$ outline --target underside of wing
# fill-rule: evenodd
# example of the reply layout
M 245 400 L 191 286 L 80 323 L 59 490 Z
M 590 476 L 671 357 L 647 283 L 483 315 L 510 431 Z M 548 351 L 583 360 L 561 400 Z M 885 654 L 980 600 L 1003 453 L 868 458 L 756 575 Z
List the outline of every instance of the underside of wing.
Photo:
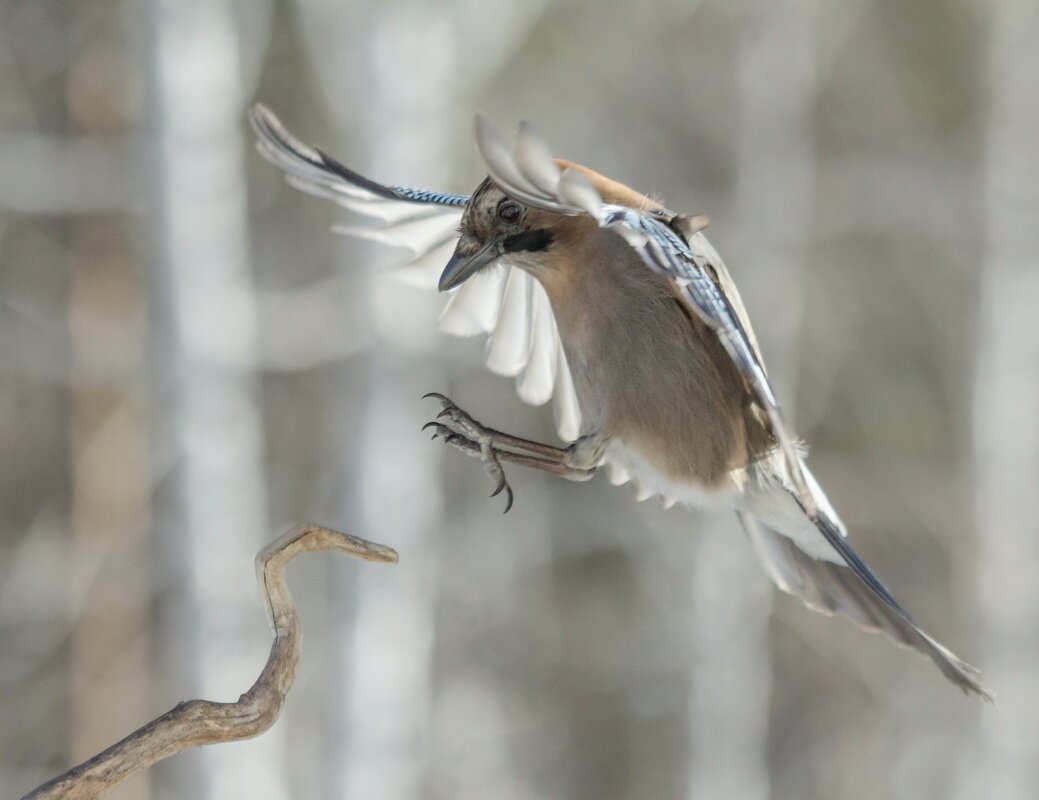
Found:
M 257 148 L 264 157 L 285 172 L 289 183 L 302 191 L 321 197 L 376 221 L 374 226 L 337 225 L 335 231 L 408 251 L 411 258 L 389 271 L 398 279 L 418 288 L 435 289 L 440 275 L 455 249 L 461 216 L 469 196 L 382 185 L 342 165 L 318 149 L 303 144 L 287 130 L 270 110 L 259 104 L 251 109 L 248 117 L 257 137 Z M 554 398 L 555 417 L 560 437 L 569 442 L 579 437 L 581 418 L 571 377 L 547 296 L 538 282 L 503 259 L 495 269 L 485 270 L 451 292 L 439 324 L 442 331 L 461 337 L 488 333 L 487 364 L 493 372 L 516 378 L 517 391 L 524 401 L 538 406 Z

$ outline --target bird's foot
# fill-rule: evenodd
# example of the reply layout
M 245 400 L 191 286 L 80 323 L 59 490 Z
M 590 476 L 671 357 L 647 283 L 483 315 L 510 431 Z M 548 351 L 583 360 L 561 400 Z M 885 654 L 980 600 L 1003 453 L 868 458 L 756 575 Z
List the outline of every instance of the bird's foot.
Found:
M 472 457 L 476 457 L 480 459 L 488 476 L 495 482 L 495 488 L 490 496 L 494 497 L 505 491 L 506 497 L 506 505 L 503 513 L 507 513 L 512 507 L 514 498 L 513 491 L 507 481 L 499 456 L 504 452 L 495 446 L 494 437 L 497 432 L 484 426 L 475 420 L 447 397 L 438 393 L 428 393 L 424 398 L 435 398 L 441 403 L 442 409 L 436 419 L 424 425 L 422 430 L 433 428 L 433 440 L 440 438 L 447 444 Z
M 495 436 L 501 433 L 484 425 L 474 419 L 451 400 L 442 394 L 433 392 L 425 394 L 423 399 L 434 398 L 439 402 L 441 409 L 436 418 L 456 433 L 462 435 L 475 443 L 495 445 Z

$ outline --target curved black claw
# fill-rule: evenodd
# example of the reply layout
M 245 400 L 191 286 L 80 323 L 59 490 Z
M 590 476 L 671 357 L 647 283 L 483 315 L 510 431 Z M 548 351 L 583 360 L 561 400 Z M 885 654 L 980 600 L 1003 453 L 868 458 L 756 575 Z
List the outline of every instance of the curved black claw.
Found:
M 502 468 L 499 478 L 497 486 L 489 496 L 493 498 L 505 491 L 507 502 L 502 514 L 507 513 L 512 508 L 514 499 L 514 494 L 504 475 L 504 471 Z
M 425 430 L 431 426 L 435 428 L 431 441 L 441 438 L 445 443 L 453 446 L 469 455 L 474 456 L 482 457 L 481 448 L 479 444 L 474 442 L 445 425 L 432 421 L 423 425 L 421 430 Z
M 500 485 L 490 496 L 493 497 L 497 496 L 503 489 L 506 493 L 506 497 L 507 501 L 504 509 L 502 513 L 507 514 L 513 506 L 514 498 L 514 493 L 510 486 L 506 483 Z
M 448 434 L 453 433 L 451 430 L 444 425 L 435 421 L 430 421 L 423 425 L 420 430 L 424 431 L 431 427 L 435 428 L 435 429 L 430 441 L 435 441 L 438 437 L 442 437 L 446 438 Z
M 504 469 L 494 449 L 490 447 L 485 447 L 480 450 L 486 473 L 496 482 L 496 487 L 489 497 L 495 497 L 505 491 L 507 500 L 503 513 L 507 513 L 513 506 L 514 494 L 506 479 Z
M 474 418 L 446 396 L 440 393 L 433 392 L 425 394 L 423 398 L 435 398 L 441 403 L 441 409 L 435 419 L 445 419 L 452 429 L 473 441 L 482 444 L 493 444 L 496 431 L 485 426 Z
M 506 479 L 503 467 L 494 446 L 493 431 L 484 427 L 443 394 L 435 392 L 424 394 L 423 399 L 436 398 L 443 407 L 434 420 L 426 423 L 421 430 L 434 429 L 432 440 L 440 438 L 468 455 L 480 458 L 488 475 L 497 483 L 490 496 L 495 497 L 505 491 L 507 502 L 503 513 L 507 513 L 513 506 L 514 494 Z M 446 424 L 436 421 L 446 417 Z

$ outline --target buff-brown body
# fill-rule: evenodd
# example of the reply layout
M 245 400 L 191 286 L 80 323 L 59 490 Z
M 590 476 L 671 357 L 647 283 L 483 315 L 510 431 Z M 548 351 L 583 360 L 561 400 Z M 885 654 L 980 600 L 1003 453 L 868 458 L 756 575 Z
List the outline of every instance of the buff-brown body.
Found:
M 676 482 L 693 481 L 707 488 L 717 485 L 733 470 L 745 467 L 767 446 L 771 438 L 754 414 L 744 382 L 712 331 L 687 311 L 664 278 L 648 270 L 620 237 L 581 218 L 568 218 L 557 229 L 563 242 L 573 236 L 573 245 L 562 250 L 566 256 L 549 257 L 539 278 L 552 304 L 585 419 L 583 434 L 599 433 L 624 443 L 653 463 L 667 478 Z M 603 311 L 608 309 L 608 324 L 603 325 Z
M 691 483 L 708 490 L 721 484 L 729 474 L 757 460 L 774 442 L 758 415 L 744 381 L 714 333 L 679 301 L 669 280 L 649 270 L 621 237 L 584 216 L 561 216 L 531 210 L 524 222 L 552 232 L 553 247 L 536 259 L 516 258 L 516 264 L 538 278 L 551 303 L 582 411 L 582 435 L 599 437 L 602 447 L 618 441 L 655 466 L 665 479 L 676 484 Z M 478 188 L 463 220 L 463 229 L 480 238 L 493 226 L 493 210 L 504 195 L 488 180 Z M 575 167 L 590 177 L 606 201 L 642 209 L 662 209 L 655 201 L 586 168 L 559 159 L 560 168 Z

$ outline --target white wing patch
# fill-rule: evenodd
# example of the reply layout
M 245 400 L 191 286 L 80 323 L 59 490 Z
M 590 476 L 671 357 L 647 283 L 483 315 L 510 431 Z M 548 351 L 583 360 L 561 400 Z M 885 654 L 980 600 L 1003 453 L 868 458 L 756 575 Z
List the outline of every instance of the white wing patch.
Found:
M 441 315 L 439 326 L 442 331 L 460 336 L 488 335 L 486 363 L 492 371 L 505 376 L 515 376 L 517 391 L 522 400 L 532 405 L 542 405 L 555 397 L 554 412 L 559 436 L 566 441 L 573 441 L 580 436 L 581 415 L 573 383 L 548 297 L 539 283 L 522 270 L 505 262 L 501 267 L 475 275 L 455 291 Z
M 554 319 L 547 296 L 536 281 L 531 281 L 530 342 L 530 353 L 527 366 L 517 381 L 517 390 L 524 401 L 534 405 L 544 404 L 550 398 L 554 387 L 557 357 L 559 353 L 558 336 Z
M 457 237 L 457 231 L 460 214 L 456 211 L 451 211 L 422 216 L 416 219 L 412 218 L 383 227 L 359 227 L 347 225 L 337 225 L 332 228 L 337 233 L 357 237 L 394 247 L 406 248 L 415 258 L 429 253 L 432 249 L 453 242 Z
M 523 270 L 511 269 L 505 282 L 504 293 L 496 326 L 488 342 L 487 365 L 495 373 L 506 376 L 516 376 L 522 372 L 530 358 L 530 330 L 531 286 L 533 279 Z
M 345 168 L 292 136 L 269 109 L 258 105 L 250 111 L 250 121 L 257 136 L 257 148 L 264 157 L 285 172 L 289 183 L 302 191 L 328 200 L 380 223 L 372 227 L 336 225 L 334 231 L 408 251 L 411 258 L 387 271 L 404 283 L 422 289 L 435 289 L 442 271 L 453 253 L 466 197 L 381 186 Z M 440 319 L 439 329 L 456 337 L 488 334 L 486 365 L 495 373 L 516 378 L 517 392 L 525 402 L 539 406 L 554 398 L 554 415 L 560 437 L 567 442 L 580 437 L 581 417 L 573 382 L 548 298 L 540 284 L 523 271 L 501 259 L 498 266 L 483 271 L 452 291 Z
M 490 269 L 476 274 L 452 292 L 450 297 L 441 315 L 438 326 L 442 331 L 453 335 L 465 337 L 473 336 L 483 333 L 491 333 L 495 330 L 500 314 L 502 299 L 503 281 L 500 272 Z

